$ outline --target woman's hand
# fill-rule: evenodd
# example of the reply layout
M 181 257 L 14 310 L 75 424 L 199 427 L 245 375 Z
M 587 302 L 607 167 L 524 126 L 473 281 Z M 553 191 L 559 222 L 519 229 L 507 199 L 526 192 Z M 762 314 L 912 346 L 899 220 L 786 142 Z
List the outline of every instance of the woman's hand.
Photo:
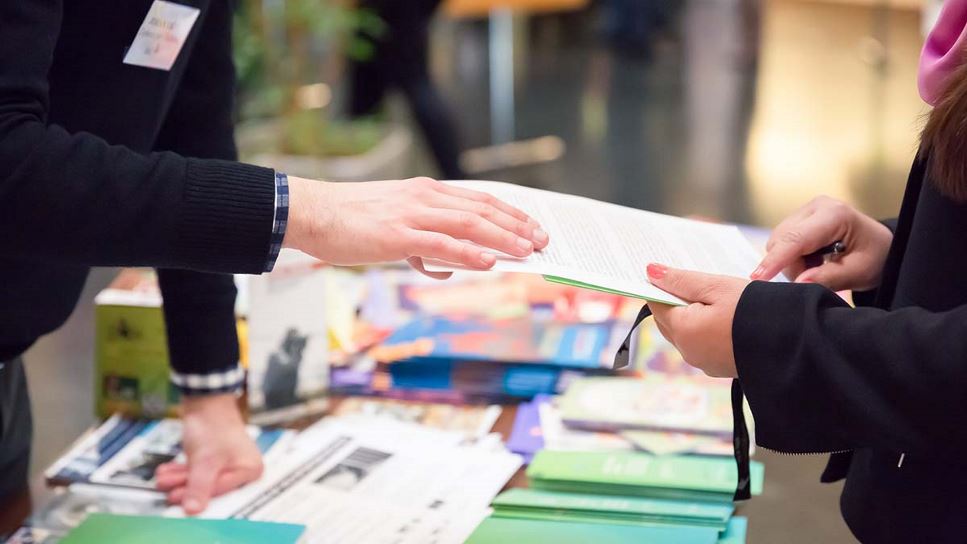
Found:
M 260 477 L 263 469 L 262 456 L 257 446 L 249 435 L 236 403 L 235 394 L 221 394 L 197 397 L 186 397 L 183 401 L 183 447 L 187 460 L 186 464 L 172 462 L 158 466 L 155 476 L 158 489 L 167 492 L 169 503 L 182 505 L 185 512 L 191 516 L 200 513 L 206 508 L 211 497 L 220 495 L 235 489 Z
M 878 286 L 893 234 L 887 227 L 840 201 L 824 196 L 813 200 L 780 223 L 774 230 L 767 245 L 767 255 L 750 277 L 755 280 L 770 280 L 782 270 L 790 280 L 800 283 L 807 282 L 817 283 L 833 290 L 867 290 Z M 804 257 L 836 241 L 843 241 L 847 249 L 845 253 L 827 260 L 820 266 L 807 269 Z
M 738 278 L 672 269 L 660 264 L 649 264 L 647 270 L 649 279 L 652 284 L 690 303 L 686 306 L 673 306 L 652 302 L 648 303 L 659 329 L 665 338 L 677 348 L 686 362 L 713 377 L 733 377 L 737 376 L 732 341 L 732 327 L 735 311 L 740 297 L 748 281 Z
M 487 194 L 445 184 L 429 178 L 358 183 L 330 183 L 290 177 L 290 215 L 284 245 L 298 249 L 326 262 L 339 265 L 361 264 L 407 260 L 417 269 L 423 271 L 422 258 L 434 258 L 480 270 L 492 268 L 497 257 L 487 248 L 523 258 L 548 245 L 548 236 L 527 214 Z

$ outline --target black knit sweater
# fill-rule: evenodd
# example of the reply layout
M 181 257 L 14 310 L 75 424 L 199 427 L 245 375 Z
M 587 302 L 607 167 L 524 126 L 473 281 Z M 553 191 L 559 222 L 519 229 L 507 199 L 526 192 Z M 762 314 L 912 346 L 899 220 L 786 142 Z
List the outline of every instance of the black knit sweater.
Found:
M 238 163 L 232 135 L 234 76 L 231 54 L 231 13 L 229 0 L 179 1 L 200 8 L 201 14 L 170 73 L 121 63 L 150 7 L 151 0 L 0 0 L 0 233 L 0 362 L 20 354 L 41 335 L 58 327 L 72 311 L 90 266 L 148 266 L 159 267 L 173 368 L 182 373 L 206 373 L 235 366 L 238 356 L 233 314 L 235 291 L 230 276 L 216 273 L 261 273 L 265 265 L 274 211 L 274 172 Z

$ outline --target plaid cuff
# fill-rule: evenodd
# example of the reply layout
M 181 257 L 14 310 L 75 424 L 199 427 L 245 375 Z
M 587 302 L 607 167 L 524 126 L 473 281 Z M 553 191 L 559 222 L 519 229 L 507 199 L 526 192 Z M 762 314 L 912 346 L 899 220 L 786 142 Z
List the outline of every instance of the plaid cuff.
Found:
M 268 256 L 264 272 L 271 272 L 274 267 L 281 250 L 287 226 L 289 203 L 289 191 L 287 174 L 276 172 L 275 177 L 275 208 L 272 232 Z
M 230 369 L 204 374 L 182 374 L 171 370 L 170 381 L 178 387 L 179 391 L 184 395 L 191 396 L 236 392 L 240 391 L 245 378 L 245 371 L 240 365 Z

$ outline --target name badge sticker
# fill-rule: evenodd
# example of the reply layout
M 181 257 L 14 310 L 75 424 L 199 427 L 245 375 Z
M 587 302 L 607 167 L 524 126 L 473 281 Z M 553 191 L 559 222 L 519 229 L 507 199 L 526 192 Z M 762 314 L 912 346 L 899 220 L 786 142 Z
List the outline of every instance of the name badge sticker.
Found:
M 122 63 L 131 65 L 167 71 L 171 70 L 200 14 L 200 9 L 163 0 L 155 0 L 152 5 Z

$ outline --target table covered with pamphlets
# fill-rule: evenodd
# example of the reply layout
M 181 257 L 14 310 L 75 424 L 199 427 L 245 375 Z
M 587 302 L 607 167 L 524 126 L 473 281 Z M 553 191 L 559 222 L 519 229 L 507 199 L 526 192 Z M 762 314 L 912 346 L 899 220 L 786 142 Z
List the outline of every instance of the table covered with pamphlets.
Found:
M 184 534 L 184 541 L 248 542 L 268 530 L 281 542 L 425 543 L 554 542 L 608 542 L 743 543 L 747 524 L 732 500 L 737 478 L 732 451 L 729 382 L 709 378 L 687 365 L 647 321 L 634 337 L 630 368 L 612 370 L 613 358 L 641 305 L 641 300 L 545 281 L 536 275 L 458 273 L 449 282 L 433 282 L 403 268 L 336 269 L 284 258 L 273 274 L 241 282 L 240 329 L 249 367 L 245 409 L 250 415 L 249 432 L 265 457 L 265 472 L 259 480 L 213 500 L 201 517 L 188 518 L 154 489 L 154 468 L 182 456 L 180 420 L 171 418 L 177 398 L 164 389 L 167 371 L 157 338 L 137 337 L 152 345 L 113 347 L 108 336 L 99 337 L 95 396 L 103 419 L 46 470 L 31 502 L 28 495 L 0 509 L 0 535 L 9 535 L 7 542 L 82 543 L 92 534 L 124 535 L 149 525 L 155 535 Z M 125 319 L 126 326 L 151 328 L 161 303 L 149 298 L 151 275 L 137 271 L 137 298 L 116 292 L 100 298 L 98 329 Z M 752 462 L 752 493 L 761 493 L 764 479 L 762 464 Z M 315 297 L 326 302 L 313 310 L 289 311 L 297 303 Z

